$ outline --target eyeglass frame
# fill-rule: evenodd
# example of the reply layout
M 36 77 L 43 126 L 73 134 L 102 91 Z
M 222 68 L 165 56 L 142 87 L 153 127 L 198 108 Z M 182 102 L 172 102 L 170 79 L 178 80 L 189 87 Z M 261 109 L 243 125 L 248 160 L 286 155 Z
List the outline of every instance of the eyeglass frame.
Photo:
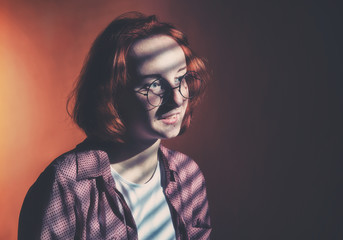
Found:
M 146 89 L 147 92 L 145 93 L 140 92 L 141 90 L 145 88 L 146 87 L 143 87 L 138 90 L 134 90 L 134 92 L 144 95 L 147 99 L 147 101 L 150 105 L 154 107 L 158 107 L 164 104 L 165 104 L 166 101 L 163 101 L 163 97 L 155 94 L 157 96 L 159 96 L 162 101 L 161 102 L 159 105 L 154 105 L 150 103 L 148 95 L 151 87 L 155 82 L 161 80 L 161 78 L 159 78 L 150 83 Z M 178 90 L 182 97 L 186 99 L 191 99 L 197 95 L 190 97 L 186 97 L 182 94 L 181 89 L 181 85 L 182 81 L 185 81 L 185 77 L 190 74 L 194 74 L 198 75 L 198 73 L 194 71 L 187 71 L 184 75 L 178 78 L 178 79 L 182 78 L 179 85 L 175 87 L 170 86 L 168 96 L 167 95 L 167 100 L 169 97 L 171 92 L 173 92 L 173 90 L 179 88 Z M 198 80 L 202 83 L 202 80 L 199 78 L 195 78 Z M 167 82 L 169 81 L 164 80 Z

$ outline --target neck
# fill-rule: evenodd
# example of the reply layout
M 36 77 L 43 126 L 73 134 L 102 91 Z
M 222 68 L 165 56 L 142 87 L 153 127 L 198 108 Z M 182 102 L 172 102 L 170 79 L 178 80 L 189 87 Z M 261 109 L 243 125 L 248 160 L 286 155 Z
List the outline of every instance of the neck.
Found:
M 115 149 L 113 149 L 113 155 L 110 151 L 110 156 L 111 166 L 125 179 L 131 182 L 142 184 L 147 182 L 152 176 L 156 168 L 158 160 L 158 153 L 160 142 L 160 140 L 155 140 L 157 141 L 146 143 L 128 142 Z

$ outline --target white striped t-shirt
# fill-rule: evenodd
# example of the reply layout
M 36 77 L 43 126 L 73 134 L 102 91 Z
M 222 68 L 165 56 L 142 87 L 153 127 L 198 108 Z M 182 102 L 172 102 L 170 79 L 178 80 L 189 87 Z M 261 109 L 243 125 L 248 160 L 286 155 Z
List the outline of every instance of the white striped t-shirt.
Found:
M 111 172 L 116 184 L 117 189 L 121 192 L 124 197 L 126 202 L 131 210 L 133 216 L 138 230 L 138 240 L 175 240 L 176 238 L 172 220 L 170 210 L 165 197 L 161 183 L 161 170 L 158 162 L 156 170 L 152 178 L 146 184 L 136 184 L 128 181 L 123 178 L 111 167 Z

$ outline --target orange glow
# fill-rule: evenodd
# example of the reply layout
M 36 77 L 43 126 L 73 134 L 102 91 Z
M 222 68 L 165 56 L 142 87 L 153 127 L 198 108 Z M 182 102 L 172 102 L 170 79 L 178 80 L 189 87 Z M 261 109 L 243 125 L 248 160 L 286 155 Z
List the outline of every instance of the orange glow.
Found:
M 74 72 L 75 66 L 67 68 L 60 72 L 55 70 L 56 62 L 61 57 L 52 53 L 60 51 L 52 46 L 60 46 L 53 41 L 60 41 L 54 38 L 52 42 L 40 43 L 47 37 L 44 29 L 29 28 L 36 25 L 37 18 L 32 20 L 17 18 L 6 8 L 1 8 L 0 19 L 1 32 L 0 41 L 0 111 L 1 115 L 0 122 L 0 189 L 1 193 L 0 202 L 0 223 L 1 227 L 0 234 L 0 239 L 16 239 L 17 233 L 17 225 L 20 208 L 25 195 L 29 187 L 48 163 L 64 151 L 73 147 L 76 142 L 82 139 L 83 135 L 72 125 L 65 112 L 65 101 L 77 73 Z M 59 132 L 65 132 L 64 136 L 60 136 Z

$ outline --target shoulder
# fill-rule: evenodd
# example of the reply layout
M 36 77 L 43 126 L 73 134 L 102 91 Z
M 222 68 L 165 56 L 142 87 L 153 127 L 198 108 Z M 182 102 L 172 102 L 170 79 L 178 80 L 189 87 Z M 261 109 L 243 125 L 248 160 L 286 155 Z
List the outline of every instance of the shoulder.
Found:
M 77 153 L 74 149 L 70 151 L 63 154 L 59 156 L 50 163 L 44 170 L 41 174 L 38 179 L 54 178 L 58 178 L 60 177 L 70 179 L 76 179 L 77 173 Z
M 77 158 L 78 152 L 74 149 L 61 155 L 51 162 L 47 169 L 52 169 L 49 171 L 53 171 L 66 177 L 67 178 L 72 179 L 76 179 L 77 171 Z
M 30 199 L 43 198 L 47 201 L 50 199 L 55 199 L 56 197 L 61 191 L 65 193 L 79 189 L 87 189 L 91 187 L 90 180 L 103 173 L 97 167 L 100 159 L 104 159 L 99 150 L 80 150 L 76 148 L 61 155 L 51 162 L 44 170 L 29 189 L 25 199 Z M 26 202 L 30 202 L 32 200 L 25 200 Z M 92 174 L 94 172 L 97 174 Z
M 107 159 L 107 154 L 100 150 L 88 149 L 84 149 L 76 147 L 76 148 L 61 155 L 52 161 L 43 172 L 41 175 L 50 175 L 51 177 L 68 179 L 69 180 L 76 181 L 83 175 L 88 173 L 93 170 L 98 172 L 100 171 L 99 166 L 103 165 L 102 162 Z

